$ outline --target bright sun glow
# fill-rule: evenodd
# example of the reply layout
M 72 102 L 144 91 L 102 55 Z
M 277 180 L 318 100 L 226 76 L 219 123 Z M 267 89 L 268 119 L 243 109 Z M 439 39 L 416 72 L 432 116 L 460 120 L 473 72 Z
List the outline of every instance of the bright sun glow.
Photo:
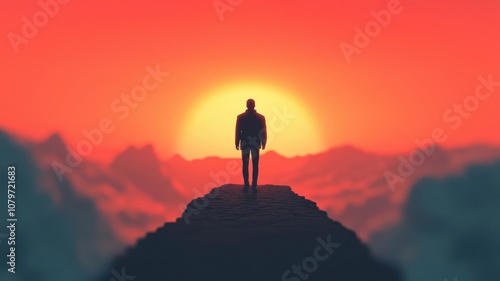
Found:
M 303 155 L 321 151 L 323 147 L 316 120 L 313 119 L 308 110 L 300 102 L 285 92 L 265 85 L 247 84 L 239 84 L 214 91 L 208 95 L 206 99 L 202 100 L 192 108 L 187 119 L 178 144 L 179 153 L 188 159 L 201 158 L 209 156 L 232 157 L 240 157 L 234 146 L 236 116 L 246 110 L 246 99 L 253 98 L 256 102 L 256 109 L 258 113 L 263 114 L 266 118 L 268 133 L 268 143 L 266 150 L 273 150 L 285 156 Z

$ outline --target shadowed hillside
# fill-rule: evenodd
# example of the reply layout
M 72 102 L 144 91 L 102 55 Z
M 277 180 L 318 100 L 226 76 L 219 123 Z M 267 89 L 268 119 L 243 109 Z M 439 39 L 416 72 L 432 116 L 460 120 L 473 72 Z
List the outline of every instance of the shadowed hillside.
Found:
M 100 280 L 107 281 L 113 278 L 125 278 L 150 281 L 173 280 L 186 281 L 193 280 L 260 280 L 336 280 L 340 281 L 373 280 L 400 280 L 397 273 L 392 269 L 378 262 L 371 257 L 367 247 L 362 244 L 354 232 L 347 229 L 339 223 L 328 218 L 325 212 L 318 209 L 315 203 L 295 194 L 288 186 L 261 186 L 258 195 L 243 193 L 240 185 L 225 185 L 214 189 L 208 194 L 191 202 L 181 217 L 174 223 L 167 223 L 155 232 L 147 235 L 115 262 Z

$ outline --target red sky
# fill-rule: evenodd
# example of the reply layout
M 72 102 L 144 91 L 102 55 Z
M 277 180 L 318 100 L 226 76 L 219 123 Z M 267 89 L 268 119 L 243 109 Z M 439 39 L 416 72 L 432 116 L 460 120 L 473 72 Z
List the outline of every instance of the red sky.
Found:
M 445 122 L 442 114 L 474 93 L 479 84 L 478 77 L 491 75 L 493 81 L 500 81 L 500 38 L 498 34 L 500 1 L 437 1 L 425 0 L 401 1 L 399 10 L 360 53 L 351 55 L 349 64 L 339 46 L 343 42 L 354 44 L 355 27 L 364 28 L 373 18 L 370 12 L 386 9 L 391 0 L 360 1 L 268 1 L 244 0 L 220 19 L 211 0 L 185 1 L 74 0 L 62 5 L 33 36 L 18 44 L 10 42 L 14 36 L 23 36 L 23 16 L 33 23 L 33 16 L 42 9 L 36 0 L 21 1 L 0 2 L 0 31 L 2 101 L 0 105 L 0 128 L 34 139 L 41 139 L 53 132 L 59 132 L 73 146 L 83 139 L 82 130 L 97 129 L 102 118 L 108 118 L 116 128 L 112 133 L 105 134 L 102 143 L 93 148 L 93 157 L 106 159 L 131 144 L 153 143 L 164 156 L 179 152 L 178 143 L 187 121 L 202 101 L 226 86 L 250 81 L 282 89 L 310 115 L 323 145 L 311 147 L 312 151 L 343 144 L 351 144 L 377 152 L 398 152 L 414 148 L 414 138 L 428 138 L 435 127 L 442 127 L 449 137 L 444 145 L 450 147 L 480 142 L 500 145 L 500 132 L 492 127 L 499 118 L 500 87 L 496 86 L 490 97 L 480 101 L 476 109 L 459 126 L 456 112 L 449 115 L 455 122 Z M 170 74 L 156 87 L 122 120 L 110 108 L 116 99 L 142 83 L 147 65 Z M 221 152 L 207 148 L 206 152 L 194 156 L 201 157 Z M 229 136 L 235 128 L 219 128 Z M 232 140 L 228 138 L 227 149 L 234 149 Z M 279 145 L 271 148 L 280 152 Z M 207 123 L 215 117 L 207 116 Z

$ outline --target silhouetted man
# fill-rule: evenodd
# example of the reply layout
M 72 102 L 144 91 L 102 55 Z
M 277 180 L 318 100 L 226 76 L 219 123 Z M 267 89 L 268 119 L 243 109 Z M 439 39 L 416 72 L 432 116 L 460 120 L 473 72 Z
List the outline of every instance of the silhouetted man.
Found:
M 249 187 L 249 173 L 248 168 L 250 153 L 252 156 L 253 171 L 252 176 L 252 189 L 255 194 L 257 191 L 258 166 L 259 162 L 259 152 L 260 148 L 265 149 L 267 140 L 266 123 L 264 116 L 256 112 L 255 107 L 255 102 L 252 98 L 247 101 L 247 109 L 243 114 L 238 115 L 236 125 L 235 142 L 236 148 L 241 150 L 242 154 L 244 185 L 244 191 L 247 192 Z

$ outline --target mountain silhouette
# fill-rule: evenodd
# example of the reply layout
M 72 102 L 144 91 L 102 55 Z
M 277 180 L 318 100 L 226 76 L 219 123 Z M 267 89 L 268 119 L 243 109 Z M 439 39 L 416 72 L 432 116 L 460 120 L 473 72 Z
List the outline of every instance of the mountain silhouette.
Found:
M 118 258 L 99 280 L 108 281 L 113 278 L 125 278 L 149 281 L 174 280 L 182 281 L 199 280 L 256 280 L 260 281 L 273 280 L 334 280 L 343 281 L 380 280 L 391 281 L 400 280 L 399 275 L 395 270 L 373 259 L 367 247 L 362 244 L 354 232 L 349 230 L 339 223 L 328 218 L 326 212 L 319 210 L 315 203 L 295 194 L 289 186 L 261 185 L 257 195 L 242 193 L 242 186 L 229 184 L 214 189 L 203 197 L 191 201 L 181 217 L 174 223 L 166 223 L 154 232 L 148 234 Z
M 118 154 L 110 165 L 111 169 L 130 181 L 153 198 L 157 199 L 167 207 L 175 207 L 182 202 L 184 202 L 184 198 L 173 187 L 171 180 L 163 174 L 160 160 L 154 150 L 152 145 L 147 145 L 141 148 L 130 147 L 120 154 Z

